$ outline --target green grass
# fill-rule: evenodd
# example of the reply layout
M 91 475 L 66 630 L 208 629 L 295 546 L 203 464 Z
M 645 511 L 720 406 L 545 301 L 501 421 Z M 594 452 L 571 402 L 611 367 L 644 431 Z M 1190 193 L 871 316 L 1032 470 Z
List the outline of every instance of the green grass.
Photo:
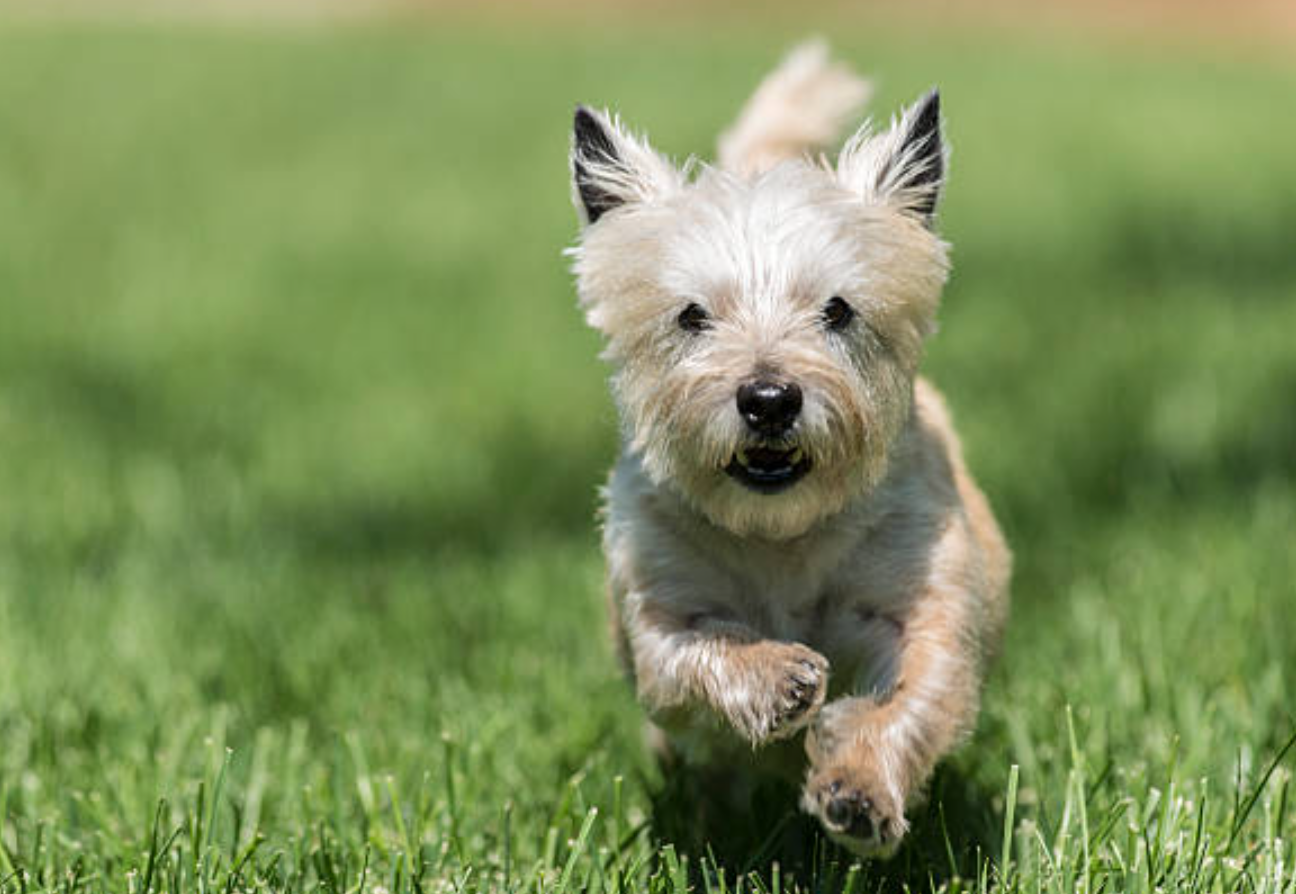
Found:
M 708 837 L 686 781 L 662 778 L 640 742 L 640 716 L 604 636 L 594 491 L 616 448 L 596 338 L 582 328 L 560 252 L 574 234 L 563 160 L 573 101 L 613 103 L 672 153 L 701 152 L 790 36 L 755 27 L 679 38 L 657 28 L 424 26 L 329 32 L 23 27 L 0 31 L 0 891 L 733 890 L 1140 892 L 1296 892 L 1290 753 L 1272 769 L 1296 728 L 1296 124 L 1289 113 L 1296 69 L 1218 54 L 839 26 L 831 32 L 845 55 L 883 76 L 879 111 L 941 83 L 956 153 L 944 221 L 957 264 L 927 368 L 949 394 L 971 457 L 1017 552 L 1014 618 L 975 739 L 940 771 L 908 845 L 892 863 L 853 867 L 773 792 Z

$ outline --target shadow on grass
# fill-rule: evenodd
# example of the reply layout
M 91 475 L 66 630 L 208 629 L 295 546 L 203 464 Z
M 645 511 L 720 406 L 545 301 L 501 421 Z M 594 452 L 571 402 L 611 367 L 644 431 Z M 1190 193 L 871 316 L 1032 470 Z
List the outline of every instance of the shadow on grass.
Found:
M 1219 293 L 1222 299 L 1232 302 L 1252 300 L 1257 294 L 1267 301 L 1282 295 L 1296 277 L 1296 256 L 1291 252 L 1289 235 L 1296 224 L 1296 201 L 1275 195 L 1272 204 L 1223 215 L 1219 207 L 1176 194 L 1157 196 L 1132 192 L 1110 206 L 1104 224 L 1104 240 L 1097 251 L 1100 271 L 1117 281 L 1142 287 L 1187 284 Z
M 280 505 L 267 524 L 281 535 L 286 534 L 293 548 L 316 559 L 379 560 L 454 552 L 491 560 L 525 545 L 584 536 L 593 547 L 597 540 L 598 489 L 614 454 L 612 444 L 601 439 L 545 437 L 519 419 L 501 424 L 497 432 L 477 445 L 482 464 L 488 471 L 489 489 L 449 482 L 426 487 L 421 481 L 407 493 L 395 498 L 356 492 L 330 496 L 318 503 Z M 543 458 L 543 470 L 536 470 L 536 457 Z
M 721 875 L 728 884 L 752 872 L 768 880 L 776 865 L 783 879 L 815 892 L 838 892 L 848 886 L 857 891 L 893 891 L 940 890 L 956 880 L 976 880 L 979 861 L 998 853 L 1003 818 L 992 792 L 955 766 L 943 766 L 936 772 L 926 801 L 910 811 L 911 830 L 902 847 L 889 861 L 861 860 L 826 838 L 815 820 L 797 810 L 799 787 L 781 780 L 765 780 L 739 797 L 731 797 L 731 780 L 724 773 L 677 766 L 664 772 L 664 781 L 652 795 L 651 831 L 658 846 L 672 845 L 677 853 L 687 856 L 691 880 L 698 890 L 707 888 L 705 876 Z

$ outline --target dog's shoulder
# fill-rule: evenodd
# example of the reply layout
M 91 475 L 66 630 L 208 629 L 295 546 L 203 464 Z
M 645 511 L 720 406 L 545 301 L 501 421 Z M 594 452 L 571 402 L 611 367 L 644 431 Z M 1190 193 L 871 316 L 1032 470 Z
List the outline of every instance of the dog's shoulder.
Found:
M 984 493 L 973 478 L 964 462 L 962 446 L 944 397 L 930 382 L 920 378 L 915 382 L 914 422 L 908 451 L 911 465 L 910 486 L 916 499 L 925 502 L 914 508 L 934 519 L 951 535 L 944 538 L 946 549 L 961 557 L 960 565 L 978 578 L 974 589 L 992 603 L 1000 605 L 997 616 L 1006 608 L 1006 590 L 1011 570 L 1012 556 Z

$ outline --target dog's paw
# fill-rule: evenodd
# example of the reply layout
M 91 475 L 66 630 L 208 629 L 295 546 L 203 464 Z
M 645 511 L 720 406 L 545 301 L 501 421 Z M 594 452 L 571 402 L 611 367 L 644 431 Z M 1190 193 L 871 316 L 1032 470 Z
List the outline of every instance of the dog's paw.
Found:
M 827 690 L 829 666 L 827 660 L 820 654 L 804 646 L 792 645 L 782 667 L 776 673 L 775 725 L 770 735 L 774 738 L 780 738 L 798 731 L 811 721 L 824 702 Z
M 792 736 L 808 725 L 824 702 L 828 684 L 829 664 L 822 655 L 801 644 L 765 641 L 748 646 L 741 657 L 741 665 L 723 696 L 723 711 L 739 731 L 754 744 Z
M 802 809 L 817 818 L 829 836 L 840 845 L 860 856 L 885 858 L 892 855 L 902 839 L 907 828 L 902 806 L 894 795 L 867 771 L 861 773 L 861 768 L 842 765 L 812 772 L 802 794 Z

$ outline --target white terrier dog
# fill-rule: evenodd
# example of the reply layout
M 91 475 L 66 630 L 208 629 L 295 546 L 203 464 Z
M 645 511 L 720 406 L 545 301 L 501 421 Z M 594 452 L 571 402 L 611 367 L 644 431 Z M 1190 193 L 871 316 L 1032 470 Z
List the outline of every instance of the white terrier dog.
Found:
M 835 166 L 801 157 L 831 141 L 869 94 L 867 85 L 811 44 L 796 51 L 764 82 L 720 144 L 719 166 L 675 166 L 605 113 L 577 109 L 571 159 L 574 199 L 585 226 L 574 255 L 579 298 L 591 325 L 605 335 L 625 444 L 607 489 L 604 542 L 621 649 L 641 699 L 674 753 L 701 763 L 747 764 L 804 778 L 802 805 L 836 839 L 859 854 L 890 854 L 906 831 L 905 813 L 938 762 L 974 725 L 984 668 L 1006 621 L 1010 555 L 984 498 L 969 475 L 942 399 L 916 372 L 949 269 L 947 246 L 932 229 L 946 168 L 937 92 L 930 92 L 879 134 L 866 125 L 847 142 Z M 804 756 L 788 766 L 787 748 L 762 747 L 804 733 Z

